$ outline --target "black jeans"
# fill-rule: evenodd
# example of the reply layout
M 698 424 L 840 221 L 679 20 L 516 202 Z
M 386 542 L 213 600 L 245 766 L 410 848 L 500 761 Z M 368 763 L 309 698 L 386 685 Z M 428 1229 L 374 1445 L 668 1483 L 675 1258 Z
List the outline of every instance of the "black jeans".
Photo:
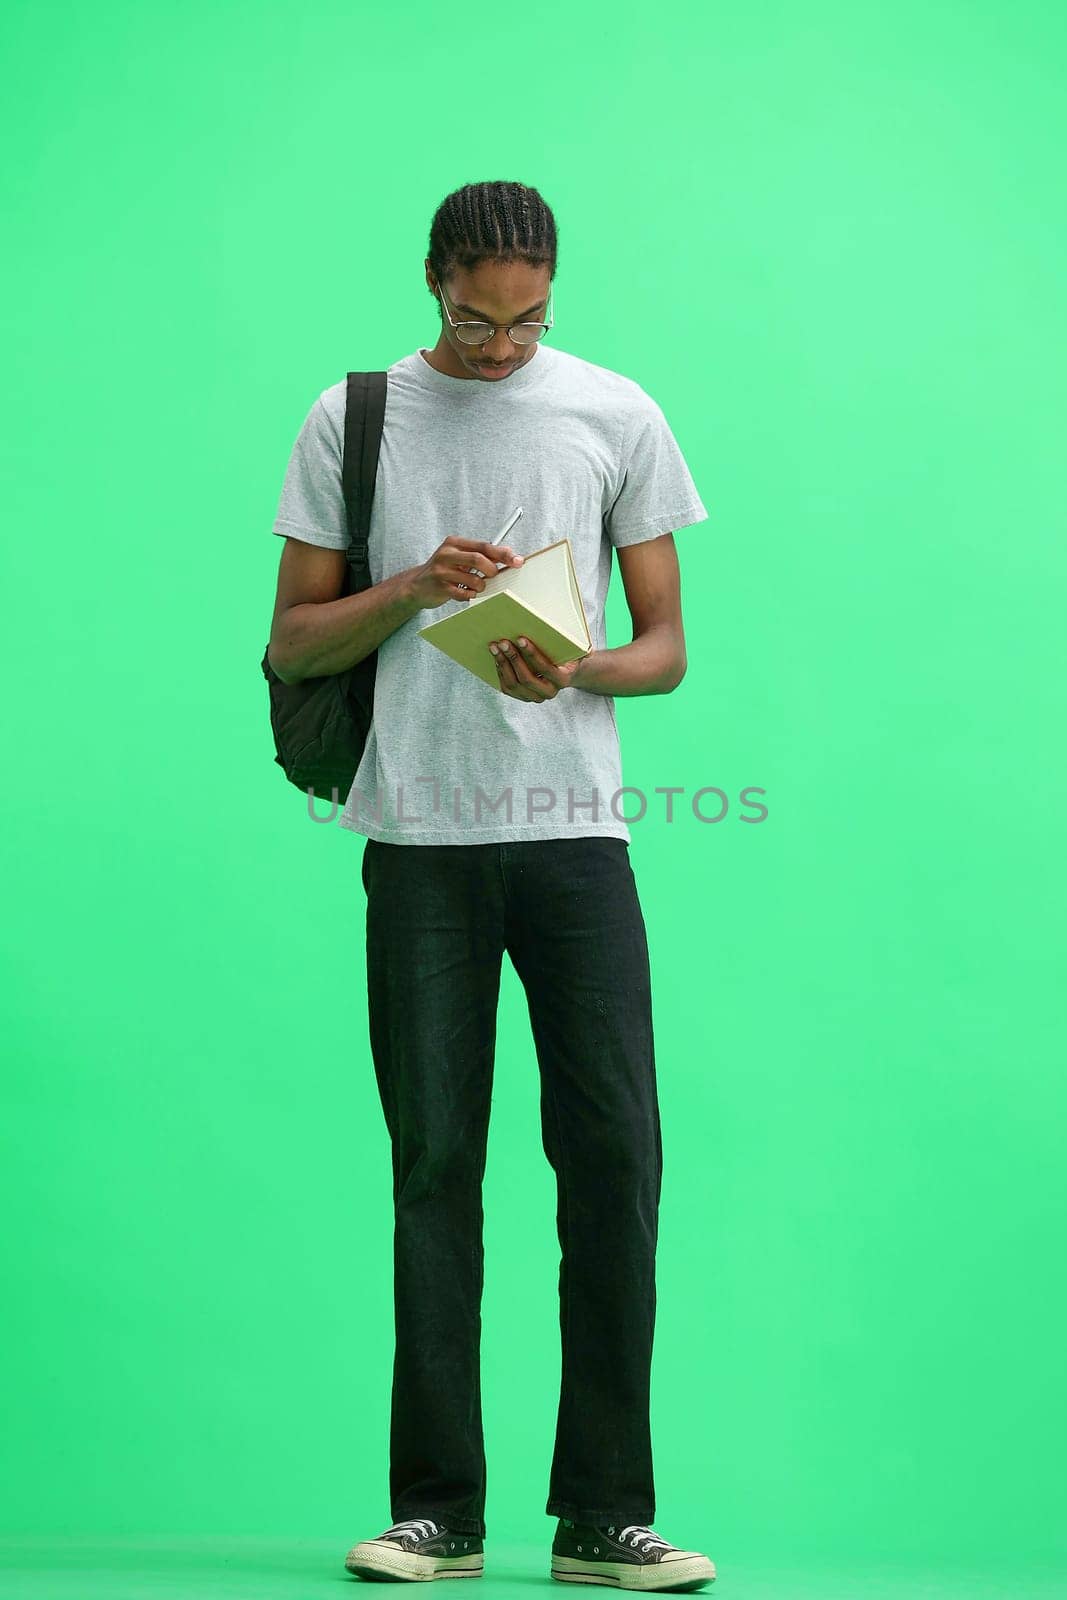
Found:
M 525 990 L 540 1074 L 542 1143 L 557 1178 L 561 1349 L 561 1388 L 546 1513 L 586 1523 L 651 1523 L 655 1513 L 649 1406 L 656 1296 L 655 1267 L 662 1161 L 646 933 L 626 841 L 607 837 L 579 837 L 494 844 L 416 846 L 367 840 L 363 856 L 370 1039 L 377 1082 L 391 1143 L 393 1173 L 395 1342 L 390 1433 L 390 1495 L 392 1520 L 421 1515 L 484 1537 L 486 1474 L 480 1391 L 481 1302 L 484 1277 L 482 1183 L 485 1168 L 502 952 L 506 949 Z

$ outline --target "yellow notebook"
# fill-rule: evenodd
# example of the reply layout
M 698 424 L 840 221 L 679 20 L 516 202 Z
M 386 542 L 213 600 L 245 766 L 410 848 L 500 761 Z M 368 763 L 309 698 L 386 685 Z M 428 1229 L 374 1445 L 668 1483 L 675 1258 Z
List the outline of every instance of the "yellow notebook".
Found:
M 488 643 L 507 637 L 514 643 L 520 634 L 535 643 L 556 665 L 590 655 L 592 648 L 586 615 L 576 577 L 570 541 L 565 538 L 525 557 L 522 567 L 507 567 L 485 581 L 484 589 L 455 612 L 419 630 L 420 636 L 496 689 L 499 685 L 498 671 Z

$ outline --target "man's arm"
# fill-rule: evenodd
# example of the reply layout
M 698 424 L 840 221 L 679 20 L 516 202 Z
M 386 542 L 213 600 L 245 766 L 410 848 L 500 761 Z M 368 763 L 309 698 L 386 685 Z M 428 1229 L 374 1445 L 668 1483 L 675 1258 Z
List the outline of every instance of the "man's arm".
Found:
M 419 568 L 407 569 L 359 593 L 342 596 L 346 559 L 345 551 L 316 546 L 287 536 L 281 556 L 268 654 L 269 663 L 284 683 L 295 683 L 304 678 L 338 673 L 356 664 L 424 606 L 412 586 Z
M 680 574 L 673 532 L 629 546 L 615 547 L 633 626 L 633 642 L 608 650 L 596 650 L 580 660 L 569 686 L 609 696 L 666 693 L 679 686 L 687 666 L 680 597 Z

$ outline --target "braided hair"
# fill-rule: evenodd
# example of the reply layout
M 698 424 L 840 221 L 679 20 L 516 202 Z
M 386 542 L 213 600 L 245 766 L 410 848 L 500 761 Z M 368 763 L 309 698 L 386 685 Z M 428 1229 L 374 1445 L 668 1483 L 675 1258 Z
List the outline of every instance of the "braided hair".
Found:
M 557 229 L 552 211 L 536 189 L 516 182 L 496 181 L 467 185 L 450 193 L 437 208 L 430 229 L 428 261 L 438 284 L 449 277 L 456 268 L 467 270 L 482 261 L 522 261 L 531 266 L 550 266 L 550 279 L 555 275 L 557 260 Z

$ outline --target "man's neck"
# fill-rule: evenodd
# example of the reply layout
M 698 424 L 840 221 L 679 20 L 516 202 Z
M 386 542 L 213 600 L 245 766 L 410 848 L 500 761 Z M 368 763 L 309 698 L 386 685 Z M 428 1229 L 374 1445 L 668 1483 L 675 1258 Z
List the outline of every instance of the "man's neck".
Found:
M 478 381 L 477 375 L 466 369 L 455 355 L 450 345 L 446 342 L 437 345 L 430 351 L 419 349 L 420 356 L 435 370 L 451 377 Z M 536 357 L 538 347 L 535 343 L 532 349 L 532 353 L 524 358 L 515 369 L 516 372 Z

